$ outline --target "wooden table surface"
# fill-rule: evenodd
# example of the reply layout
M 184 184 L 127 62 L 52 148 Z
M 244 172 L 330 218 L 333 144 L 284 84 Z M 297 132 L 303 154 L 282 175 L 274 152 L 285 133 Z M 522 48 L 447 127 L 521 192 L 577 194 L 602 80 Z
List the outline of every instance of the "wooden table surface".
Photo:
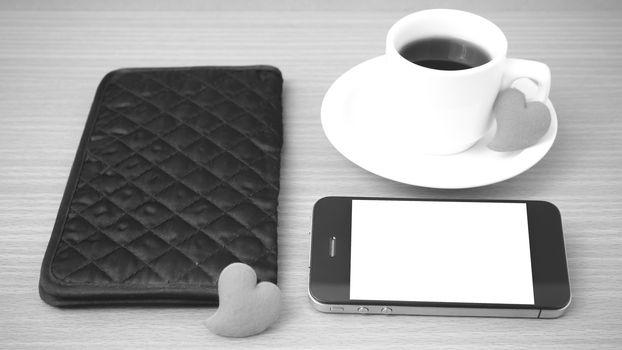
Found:
M 188 11 L 184 12 L 96 11 L 38 11 L 35 5 L 28 11 L 0 11 L 0 348 L 225 348 L 229 349 L 274 348 L 525 348 L 622 348 L 622 10 L 614 4 L 602 11 L 586 5 L 584 10 L 558 5 L 559 9 L 479 8 L 477 12 L 495 21 L 508 35 L 510 56 L 540 60 L 551 65 L 553 80 L 551 96 L 559 117 L 559 137 L 548 155 L 528 172 L 498 184 L 468 190 L 435 190 L 400 184 L 376 176 L 352 164 L 329 144 L 321 128 L 319 114 L 324 92 L 339 75 L 361 61 L 382 54 L 384 35 L 392 22 L 421 7 L 402 1 L 400 6 L 365 9 L 362 5 L 352 11 L 324 8 L 278 11 Z M 207 308 L 146 307 L 118 308 L 56 309 L 40 301 L 37 289 L 40 265 L 96 86 L 107 71 L 121 67 L 212 65 L 241 65 L 262 63 L 278 66 L 284 74 L 284 141 L 279 212 L 279 280 L 285 307 L 277 324 L 260 336 L 238 340 L 222 339 L 209 333 L 202 323 L 214 310 Z M 332 315 L 314 312 L 307 300 L 307 260 L 311 207 L 317 199 L 329 195 L 494 199 L 540 199 L 554 202 L 562 210 L 573 298 L 573 304 L 563 318 L 552 320 L 386 316 Z

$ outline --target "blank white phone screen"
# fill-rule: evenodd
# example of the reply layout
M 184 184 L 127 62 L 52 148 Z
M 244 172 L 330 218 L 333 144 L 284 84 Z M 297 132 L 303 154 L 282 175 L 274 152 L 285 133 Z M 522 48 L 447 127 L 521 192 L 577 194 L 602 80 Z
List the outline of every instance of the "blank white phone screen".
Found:
M 445 302 L 507 304 L 534 304 L 527 212 L 526 203 L 447 202 L 415 201 L 352 200 L 352 211 L 350 289 L 350 300 Z

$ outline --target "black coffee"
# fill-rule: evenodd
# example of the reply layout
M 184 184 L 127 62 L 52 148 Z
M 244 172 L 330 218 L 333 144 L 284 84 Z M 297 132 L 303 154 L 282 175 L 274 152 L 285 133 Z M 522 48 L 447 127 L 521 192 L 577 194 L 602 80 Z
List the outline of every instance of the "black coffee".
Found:
M 429 38 L 418 40 L 408 43 L 399 50 L 399 54 L 411 62 L 424 67 L 439 70 L 462 70 L 476 67 L 484 64 L 490 61 L 491 57 L 485 50 L 470 42 L 455 38 L 440 37 L 436 38 Z

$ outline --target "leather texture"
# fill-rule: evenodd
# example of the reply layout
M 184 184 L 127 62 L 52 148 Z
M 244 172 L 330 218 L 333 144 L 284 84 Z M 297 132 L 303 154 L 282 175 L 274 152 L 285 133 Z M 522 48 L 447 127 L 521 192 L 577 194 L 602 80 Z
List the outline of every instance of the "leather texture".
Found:
M 247 67 L 217 67 L 126 69 L 111 72 L 100 83 L 72 169 L 42 266 L 39 289 L 43 301 L 56 306 L 107 304 L 218 304 L 217 283 L 220 272 L 232 262 L 242 262 L 254 268 L 260 281 L 277 282 L 277 210 L 282 139 L 281 74 L 276 68 L 267 66 Z

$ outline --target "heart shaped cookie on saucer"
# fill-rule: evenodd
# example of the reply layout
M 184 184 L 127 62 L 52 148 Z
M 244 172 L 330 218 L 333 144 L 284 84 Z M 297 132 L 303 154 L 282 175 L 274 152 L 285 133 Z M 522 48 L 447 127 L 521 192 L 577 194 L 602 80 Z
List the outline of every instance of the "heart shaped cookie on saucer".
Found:
M 525 95 L 517 89 L 511 88 L 500 92 L 495 102 L 493 113 L 497 123 L 497 130 L 493 139 L 488 145 L 489 149 L 499 152 L 509 152 L 521 150 L 536 144 L 546 133 L 549 129 L 551 122 L 551 118 L 549 110 L 545 104 L 540 102 L 526 102 Z

